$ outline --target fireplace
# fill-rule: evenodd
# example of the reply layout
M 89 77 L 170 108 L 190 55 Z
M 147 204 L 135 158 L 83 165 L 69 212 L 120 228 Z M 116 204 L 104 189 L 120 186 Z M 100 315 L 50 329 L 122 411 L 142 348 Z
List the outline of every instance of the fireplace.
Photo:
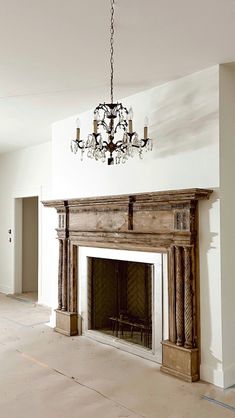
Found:
M 118 250 L 106 248 L 86 247 L 80 246 L 78 250 L 79 279 L 78 292 L 79 333 L 101 342 L 105 343 L 162 364 L 162 348 L 161 341 L 168 338 L 168 299 L 167 276 L 167 258 L 165 254 L 146 252 Z
M 209 198 L 212 191 L 204 189 L 181 190 L 129 195 L 51 201 L 43 202 L 44 206 L 57 208 L 59 222 L 57 230 L 59 246 L 58 283 L 58 308 L 56 312 L 56 331 L 69 335 L 85 334 L 90 337 L 162 363 L 161 371 L 191 382 L 199 379 L 200 347 L 199 265 L 198 260 L 199 247 L 198 232 L 198 200 Z M 131 286 L 141 288 L 140 293 L 131 296 L 130 291 Z M 167 265 L 167 275 L 163 275 L 162 262 L 165 258 Z M 104 278 L 96 272 L 99 270 L 105 271 Z M 99 300 L 99 293 L 103 293 L 103 299 Z M 135 303 L 139 296 L 142 303 Z M 136 300 L 133 306 L 131 299 Z M 135 280 L 130 278 L 135 274 Z M 139 270 L 138 274 L 132 272 Z

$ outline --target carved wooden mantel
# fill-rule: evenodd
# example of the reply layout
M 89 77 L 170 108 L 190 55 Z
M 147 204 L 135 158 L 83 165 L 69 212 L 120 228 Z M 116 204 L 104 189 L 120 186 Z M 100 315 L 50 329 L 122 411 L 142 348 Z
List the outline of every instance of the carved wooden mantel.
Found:
M 169 326 L 169 340 L 162 342 L 163 350 L 163 358 L 162 371 L 172 374 L 188 381 L 199 380 L 200 346 L 199 321 L 199 279 L 198 256 L 198 200 L 203 199 L 208 199 L 213 191 L 204 189 L 188 189 L 181 190 L 128 195 L 49 201 L 42 202 L 47 207 L 53 207 L 57 210 L 59 221 L 57 232 L 59 243 L 58 305 L 56 312 L 56 330 L 67 335 L 74 335 L 78 334 L 77 317 L 77 280 L 78 268 L 77 251 L 79 246 L 87 246 L 168 253 Z

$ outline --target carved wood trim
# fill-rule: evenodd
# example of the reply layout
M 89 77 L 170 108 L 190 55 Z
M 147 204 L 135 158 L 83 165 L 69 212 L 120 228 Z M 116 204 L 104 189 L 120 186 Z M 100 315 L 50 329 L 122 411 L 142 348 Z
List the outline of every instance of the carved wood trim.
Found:
M 62 278 L 63 260 L 63 242 L 60 238 L 59 241 L 59 252 L 58 269 L 58 309 L 61 310 L 62 308 Z
M 192 281 L 192 272 L 191 255 L 192 247 L 184 247 L 184 322 L 184 326 L 185 342 L 184 347 L 189 349 L 193 348 L 193 304 Z
M 169 314 L 169 339 L 171 343 L 176 343 L 176 293 L 175 272 L 175 247 L 172 245 L 169 250 L 168 255 L 168 294 L 169 304 L 168 308 Z
M 78 265 L 78 246 L 71 243 L 70 252 L 71 250 L 70 265 L 70 312 L 75 313 L 77 312 L 77 285 Z
M 134 200 L 131 196 L 129 199 L 128 210 L 128 230 L 133 230 L 133 206 Z
M 176 342 L 178 346 L 182 346 L 184 343 L 184 284 L 182 256 L 182 248 L 177 246 L 175 248 L 175 258 L 176 280 L 176 324 L 177 342 Z
M 67 276 L 68 258 L 68 242 L 66 238 L 64 241 L 63 239 L 63 259 L 62 278 L 62 311 L 66 311 L 67 309 L 67 305 L 69 305 L 68 301 L 67 300 Z

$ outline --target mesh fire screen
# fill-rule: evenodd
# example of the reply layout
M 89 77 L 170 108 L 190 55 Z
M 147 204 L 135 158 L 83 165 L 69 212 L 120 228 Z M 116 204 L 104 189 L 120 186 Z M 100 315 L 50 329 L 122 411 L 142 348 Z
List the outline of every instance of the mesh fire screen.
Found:
M 89 310 L 89 328 L 103 332 L 142 346 L 151 349 L 152 345 L 152 264 L 107 259 L 91 258 L 89 265 L 90 268 L 88 292 Z

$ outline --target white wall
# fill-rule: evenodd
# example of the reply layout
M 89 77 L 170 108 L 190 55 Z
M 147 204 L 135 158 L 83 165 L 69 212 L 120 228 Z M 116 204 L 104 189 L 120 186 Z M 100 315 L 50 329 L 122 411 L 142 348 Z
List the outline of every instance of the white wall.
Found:
M 222 310 L 223 350 L 224 384 L 226 387 L 235 383 L 235 282 L 234 259 L 235 228 L 234 219 L 235 196 L 234 191 L 235 169 L 235 64 L 227 64 L 220 66 L 220 167 L 221 189 L 221 260 L 222 274 L 221 278 L 222 288 Z
M 14 218 L 13 197 L 22 197 L 31 194 L 34 189 L 40 190 L 40 199 L 77 197 L 154 191 L 195 187 L 210 188 L 215 190 L 210 200 L 200 203 L 200 239 L 201 335 L 202 350 L 201 365 L 201 377 L 220 386 L 224 385 L 223 366 L 221 302 L 220 227 L 219 141 L 219 66 L 210 68 L 125 99 L 123 102 L 127 107 L 131 104 L 134 110 L 134 128 L 141 133 L 145 115 L 148 114 L 150 121 L 150 135 L 154 141 L 154 152 L 145 155 L 142 161 L 137 157 L 124 165 L 116 166 L 109 166 L 87 159 L 80 163 L 79 155 L 73 155 L 70 150 L 70 142 L 75 136 L 75 116 L 54 124 L 52 132 L 52 154 L 49 144 L 0 156 L 0 176 L 5 180 L 0 182 L 0 195 L 2 204 L 0 210 L 0 229 L 2 240 L 0 255 L 0 290 L 8 292 L 13 291 L 13 246 L 8 243 L 7 229 L 12 227 Z M 57 242 L 55 238 L 56 212 L 52 209 L 44 209 L 40 206 L 39 220 L 40 226 L 40 263 L 39 267 L 41 280 L 39 289 L 40 301 L 55 307 L 57 298 Z M 86 137 L 92 128 L 92 110 L 79 116 L 81 120 L 81 136 Z M 52 188 L 50 193 L 48 185 L 52 178 Z M 50 173 L 52 159 L 52 173 Z
M 14 276 L 15 223 L 14 208 L 14 199 L 31 196 L 39 196 L 39 202 L 44 199 L 49 198 L 50 194 L 51 170 L 51 143 L 49 142 L 41 145 L 24 149 L 14 152 L 0 155 L 0 197 L 1 201 L 0 210 L 0 231 L 1 239 L 0 262 L 0 291 L 6 293 L 14 293 L 15 289 Z M 50 260 L 45 252 L 45 241 L 49 247 L 52 241 L 52 249 L 55 245 L 53 238 L 56 236 L 54 228 L 57 224 L 53 220 L 55 215 L 43 208 L 41 204 L 39 203 L 39 299 L 42 303 L 51 304 L 52 285 Z M 8 228 L 12 230 L 12 243 L 9 242 Z M 51 218 L 50 226 L 47 222 L 48 218 Z M 53 251 L 51 251 L 51 259 L 53 259 Z
M 201 306 L 201 343 L 202 347 L 201 366 L 201 378 L 223 387 L 222 350 L 221 298 L 220 253 L 220 211 L 219 188 L 219 67 L 216 66 L 122 100 L 125 106 L 132 105 L 134 112 L 135 129 L 141 132 L 145 115 L 148 114 L 150 121 L 150 135 L 154 141 L 154 152 L 145 155 L 142 161 L 137 157 L 124 165 L 116 166 L 109 166 L 87 159 L 81 162 L 78 155 L 73 155 L 70 150 L 70 140 L 74 138 L 76 126 L 75 121 L 77 116 L 55 123 L 52 131 L 53 185 L 53 197 L 62 198 L 142 192 L 195 187 L 210 188 L 215 190 L 209 202 L 200 202 L 200 234 Z M 81 137 L 86 137 L 92 128 L 92 111 L 79 115 L 81 122 Z
M 152 153 L 144 155 L 142 162 L 137 158 L 129 160 L 127 164 L 119 166 L 110 166 L 87 159 L 81 163 L 78 155 L 73 155 L 70 150 L 70 140 L 74 138 L 76 126 L 74 117 L 55 123 L 52 130 L 53 188 L 54 197 L 73 197 L 103 195 L 123 193 L 151 191 L 192 187 L 219 187 L 219 136 L 218 113 L 218 67 L 216 66 L 133 96 L 123 100 L 123 104 L 127 106 L 132 105 L 134 112 L 134 127 L 139 133 L 143 133 L 144 116 L 148 114 L 150 121 L 150 134 L 154 141 L 154 149 Z M 92 129 L 92 110 L 79 115 L 81 122 L 81 137 L 86 138 Z

